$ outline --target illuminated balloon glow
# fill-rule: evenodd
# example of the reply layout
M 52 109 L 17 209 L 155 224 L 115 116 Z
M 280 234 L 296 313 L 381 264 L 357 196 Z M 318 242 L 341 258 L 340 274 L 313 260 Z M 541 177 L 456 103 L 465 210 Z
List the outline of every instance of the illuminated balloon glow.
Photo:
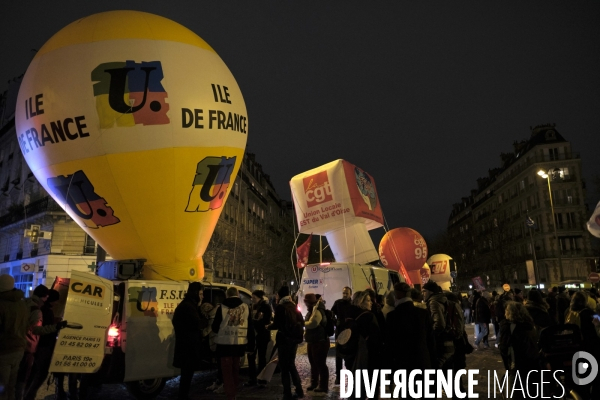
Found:
M 450 290 L 451 286 L 450 261 L 453 259 L 449 256 L 444 254 L 435 254 L 430 257 L 427 261 L 428 266 L 429 265 L 431 273 L 430 279 L 435 282 L 445 290 Z
M 424 265 L 428 252 L 426 243 L 422 236 L 416 231 L 410 228 L 396 228 L 387 232 L 383 237 L 379 246 L 379 255 L 382 262 L 388 269 L 398 271 L 402 274 L 407 274 L 411 284 L 421 284 L 421 275 L 420 270 Z
M 240 89 L 228 68 L 212 48 L 193 32 L 174 22 L 155 15 L 133 11 L 114 11 L 93 15 L 74 22 L 55 34 L 37 53 L 24 76 L 19 93 L 16 114 L 16 129 L 20 147 L 31 170 L 42 185 L 77 223 L 115 259 L 147 259 L 142 275 L 146 279 L 200 280 L 204 273 L 202 258 L 243 158 L 248 128 L 246 108 Z
M 290 182 L 297 220 L 300 233 L 311 233 L 326 236 L 336 261 L 343 262 L 368 263 L 379 258 L 368 231 L 382 226 L 383 222 L 382 210 L 376 190 L 374 179 L 367 173 L 349 162 L 340 159 L 295 176 Z
M 596 207 L 592 215 L 587 223 L 587 227 L 589 232 L 594 236 L 598 238 L 600 238 L 600 202 L 599 202 Z

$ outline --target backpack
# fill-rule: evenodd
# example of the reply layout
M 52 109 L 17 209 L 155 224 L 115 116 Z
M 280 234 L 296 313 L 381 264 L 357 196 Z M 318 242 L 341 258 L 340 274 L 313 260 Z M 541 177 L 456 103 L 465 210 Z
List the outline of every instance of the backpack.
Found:
M 325 333 L 327 337 L 330 337 L 334 335 L 335 331 L 335 319 L 333 314 L 331 310 L 325 310 L 324 315 L 326 319 L 325 329 Z
M 446 332 L 452 340 L 462 340 L 463 336 L 464 327 L 461 327 L 460 320 L 459 312 L 454 301 L 448 300 L 445 307 L 445 312 L 444 316 L 446 325 Z
M 346 356 L 355 355 L 358 349 L 359 339 L 360 334 L 358 333 L 357 324 L 356 320 L 366 313 L 369 313 L 369 311 L 364 311 L 356 318 L 346 318 L 341 326 L 340 333 L 337 337 L 336 342 L 339 352 L 342 356 Z
M 578 311 L 568 310 L 567 315 L 566 314 L 564 323 L 567 324 L 573 324 L 579 326 L 577 327 L 581 327 L 581 323 L 580 314 Z
M 290 307 L 286 307 L 286 315 L 285 336 L 291 343 L 295 344 L 299 344 L 303 342 L 304 338 L 304 325 L 305 323 L 301 313 L 295 308 Z

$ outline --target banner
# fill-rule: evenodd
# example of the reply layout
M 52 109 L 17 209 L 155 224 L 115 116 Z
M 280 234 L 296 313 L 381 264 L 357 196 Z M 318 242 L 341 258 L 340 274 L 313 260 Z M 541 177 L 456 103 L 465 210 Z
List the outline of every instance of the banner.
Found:
M 53 372 L 88 373 L 98 372 L 103 360 L 107 331 L 111 323 L 113 303 L 113 282 L 87 272 L 72 271 L 69 286 L 64 313 L 64 318 L 69 324 L 59 332 L 49 371 Z
M 312 238 L 312 233 L 305 242 L 296 249 L 297 257 L 297 262 L 296 264 L 297 268 L 303 268 L 308 264 L 308 260 L 309 254 Z
M 486 289 L 481 278 L 482 277 L 477 276 L 477 277 L 472 278 L 475 290 L 482 291 L 483 291 Z
M 599 202 L 596 207 L 592 215 L 587 223 L 587 227 L 589 232 L 596 237 L 600 238 L 600 202 Z
M 537 284 L 536 279 L 534 265 L 532 260 L 526 260 L 526 267 L 527 271 L 528 283 L 531 285 L 535 285 Z

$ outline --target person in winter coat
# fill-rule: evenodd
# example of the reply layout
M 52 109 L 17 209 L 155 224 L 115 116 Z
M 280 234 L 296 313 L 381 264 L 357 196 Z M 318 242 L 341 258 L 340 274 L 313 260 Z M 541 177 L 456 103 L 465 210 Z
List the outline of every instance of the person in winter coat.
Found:
M 328 389 L 329 372 L 326 361 L 330 343 L 325 331 L 326 322 L 325 304 L 312 293 L 307 293 L 304 298 L 304 302 L 308 310 L 305 320 L 305 339 L 307 346 L 308 357 L 311 368 L 311 383 L 307 390 L 311 391 L 327 393 Z
M 34 400 L 38 390 L 43 385 L 47 378 L 57 337 L 56 333 L 56 329 L 52 329 L 52 334 L 45 334 L 39 337 L 37 344 L 32 370 L 25 386 L 24 399 Z M 58 302 L 60 298 L 58 290 L 48 290 L 48 294 L 44 297 L 46 300 L 40 309 L 42 317 L 40 326 L 55 328 L 57 323 L 61 322 L 60 318 L 56 318 L 52 309 Z M 77 386 L 75 381 L 75 387 L 70 386 L 73 391 L 72 399 L 77 398 Z M 59 398 L 66 399 L 66 395 L 63 390 L 58 392 Z
M 299 324 L 304 325 L 304 320 L 290 296 L 289 286 L 282 286 L 277 293 L 278 303 L 275 308 L 274 317 L 273 322 L 265 328 L 268 330 L 277 330 L 276 343 L 278 350 L 278 364 L 281 370 L 281 379 L 283 387 L 283 400 L 292 400 L 291 384 L 293 383 L 295 387 L 295 398 L 303 398 L 304 394 L 300 378 L 295 363 L 296 356 L 298 345 L 297 339 L 293 337 L 290 327 Z
M 424 300 L 431 315 L 433 323 L 433 328 L 436 346 L 436 364 L 433 368 L 446 370 L 452 368 L 452 357 L 454 353 L 454 344 L 453 339 L 448 336 L 446 329 L 445 311 L 447 303 L 447 299 L 443 293 L 441 287 L 434 282 L 430 280 L 423 287 Z
M 346 365 L 351 366 L 349 370 L 366 369 L 370 373 L 375 369 L 380 368 L 381 359 L 382 333 L 375 315 L 372 311 L 372 301 L 367 291 L 358 291 L 353 295 L 352 304 L 352 317 L 355 321 L 356 327 L 355 331 L 359 336 L 358 346 L 355 354 L 349 355 L 345 358 Z M 360 391 L 364 399 L 365 393 L 364 388 Z
M 529 371 L 541 369 L 539 365 L 537 342 L 538 337 L 533 320 L 524 305 L 518 302 L 511 301 L 506 303 L 505 318 L 501 324 L 501 335 L 499 347 L 505 367 L 509 375 L 509 383 L 508 387 L 513 388 L 517 378 L 517 372 L 522 383 L 517 383 L 518 386 L 525 385 L 528 380 L 526 378 Z M 514 391 L 512 399 L 524 394 L 519 391 Z M 536 387 L 530 387 L 528 393 L 535 393 Z
M 433 324 L 430 313 L 426 310 L 415 306 L 410 295 L 411 288 L 404 282 L 395 284 L 394 289 L 396 308 L 388 313 L 386 319 L 386 325 L 384 329 L 384 349 L 383 353 L 386 360 L 386 367 L 393 370 L 406 369 L 408 374 L 415 369 L 430 369 L 436 362 L 435 340 L 433 333 Z M 405 345 L 410 342 L 410 346 Z
M 569 320 L 569 313 L 576 313 L 578 316 L 579 325 L 582 337 L 582 346 L 581 350 L 585 351 L 591 354 L 596 360 L 600 360 L 600 339 L 597 333 L 593 322 L 594 318 L 594 312 L 588 306 L 588 300 L 586 295 L 582 292 L 575 292 L 571 299 L 570 307 L 566 314 Z M 598 398 L 598 393 L 600 393 L 600 379 L 596 378 L 591 384 L 580 386 L 577 391 L 582 395 L 584 399 Z
M 183 299 L 176 308 L 172 319 L 175 335 L 175 344 L 173 366 L 181 369 L 181 374 L 178 399 L 183 400 L 189 398 L 189 393 L 194 372 L 200 367 L 199 363 L 202 357 L 202 331 L 208 324 L 208 319 L 198 312 L 198 308 L 201 303 L 203 296 L 203 285 L 199 282 L 193 282 L 189 284 L 186 294 Z
M 0 276 L 0 384 L 4 389 L 4 393 L 0 395 L 0 399 L 15 400 L 15 387 L 20 363 L 27 345 L 26 333 L 29 326 L 29 316 L 30 312 L 23 300 L 24 296 L 22 291 L 14 288 L 14 278 L 6 273 Z
M 229 287 L 226 292 L 227 297 L 217 310 L 212 326 L 212 331 L 218 334 L 214 341 L 217 343 L 217 354 L 220 356 L 224 383 L 224 387 L 227 400 L 231 400 L 235 399 L 237 393 L 239 374 L 240 358 L 243 357 L 248 349 L 253 349 L 255 345 L 255 334 L 252 317 L 248 305 L 242 302 L 238 290 L 234 287 Z
M 243 386 L 254 386 L 258 383 L 263 384 L 267 382 L 257 382 L 256 377 L 257 377 L 256 358 L 258 354 L 258 371 L 262 371 L 267 363 L 266 358 L 267 346 L 271 339 L 270 333 L 265 327 L 271 323 L 272 315 L 272 310 L 265 296 L 264 290 L 255 290 L 252 294 L 252 317 L 256 336 L 256 346 L 255 350 L 247 355 L 250 380 Z
M 412 297 L 413 305 L 416 307 L 421 308 L 426 310 L 427 309 L 427 305 L 423 302 L 423 295 L 418 289 L 412 288 L 410 294 L 411 299 Z
M 463 309 L 464 315 L 464 319 L 466 324 L 471 323 L 471 304 L 468 299 L 467 296 L 462 296 L 461 301 L 461 308 Z
M 335 384 L 340 385 L 340 372 L 342 368 L 343 356 L 340 351 L 337 339 L 347 318 L 350 317 L 352 290 L 350 287 L 344 287 L 342 291 L 342 298 L 335 301 L 331 310 L 336 319 L 335 337 L 336 341 L 336 375 Z M 346 369 L 352 366 L 346 365 Z
M 554 324 L 548 312 L 549 307 L 542 297 L 541 293 L 537 290 L 533 289 L 528 292 L 527 299 L 524 304 L 529 314 L 532 318 L 538 334 L 542 329 Z
M 474 343 L 477 349 L 482 340 L 485 348 L 489 348 L 488 338 L 489 330 L 489 324 L 491 317 L 491 312 L 489 307 L 489 303 L 486 297 L 481 296 L 476 300 L 475 307 L 475 323 L 478 324 L 479 332 L 477 337 Z

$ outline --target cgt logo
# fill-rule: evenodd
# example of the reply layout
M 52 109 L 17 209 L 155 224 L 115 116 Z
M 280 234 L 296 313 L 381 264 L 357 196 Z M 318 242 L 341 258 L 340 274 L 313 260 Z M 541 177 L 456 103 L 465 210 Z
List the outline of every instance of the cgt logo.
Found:
M 222 207 L 227 190 L 230 184 L 231 175 L 235 165 L 236 157 L 207 157 L 198 163 L 192 189 L 189 196 L 186 212 L 203 212 L 217 209 Z
M 313 207 L 325 202 L 333 200 L 331 187 L 328 178 L 327 171 L 323 171 L 303 179 L 304 192 L 305 192 L 308 207 Z
M 167 115 L 170 106 L 166 103 L 167 93 L 161 83 L 163 76 L 161 61 L 135 63 L 133 60 L 124 62 L 111 62 L 98 65 L 91 73 L 91 79 L 94 83 L 93 88 L 98 116 L 100 121 L 100 129 L 112 128 L 115 123 L 121 127 L 131 127 L 137 124 L 150 125 L 168 124 L 170 121 Z
M 583 351 L 579 351 L 574 354 L 572 360 L 572 374 L 573 382 L 578 385 L 586 385 L 591 383 L 595 379 L 598 374 L 598 363 L 594 356 L 587 352 Z
M 49 188 L 54 194 L 60 203 L 69 207 L 85 224 L 89 228 L 96 229 L 100 227 L 116 224 L 120 222 L 119 218 L 114 216 L 113 209 L 107 205 L 107 201 L 96 193 L 93 186 L 83 171 L 80 170 L 71 175 L 49 178 L 47 181 Z

